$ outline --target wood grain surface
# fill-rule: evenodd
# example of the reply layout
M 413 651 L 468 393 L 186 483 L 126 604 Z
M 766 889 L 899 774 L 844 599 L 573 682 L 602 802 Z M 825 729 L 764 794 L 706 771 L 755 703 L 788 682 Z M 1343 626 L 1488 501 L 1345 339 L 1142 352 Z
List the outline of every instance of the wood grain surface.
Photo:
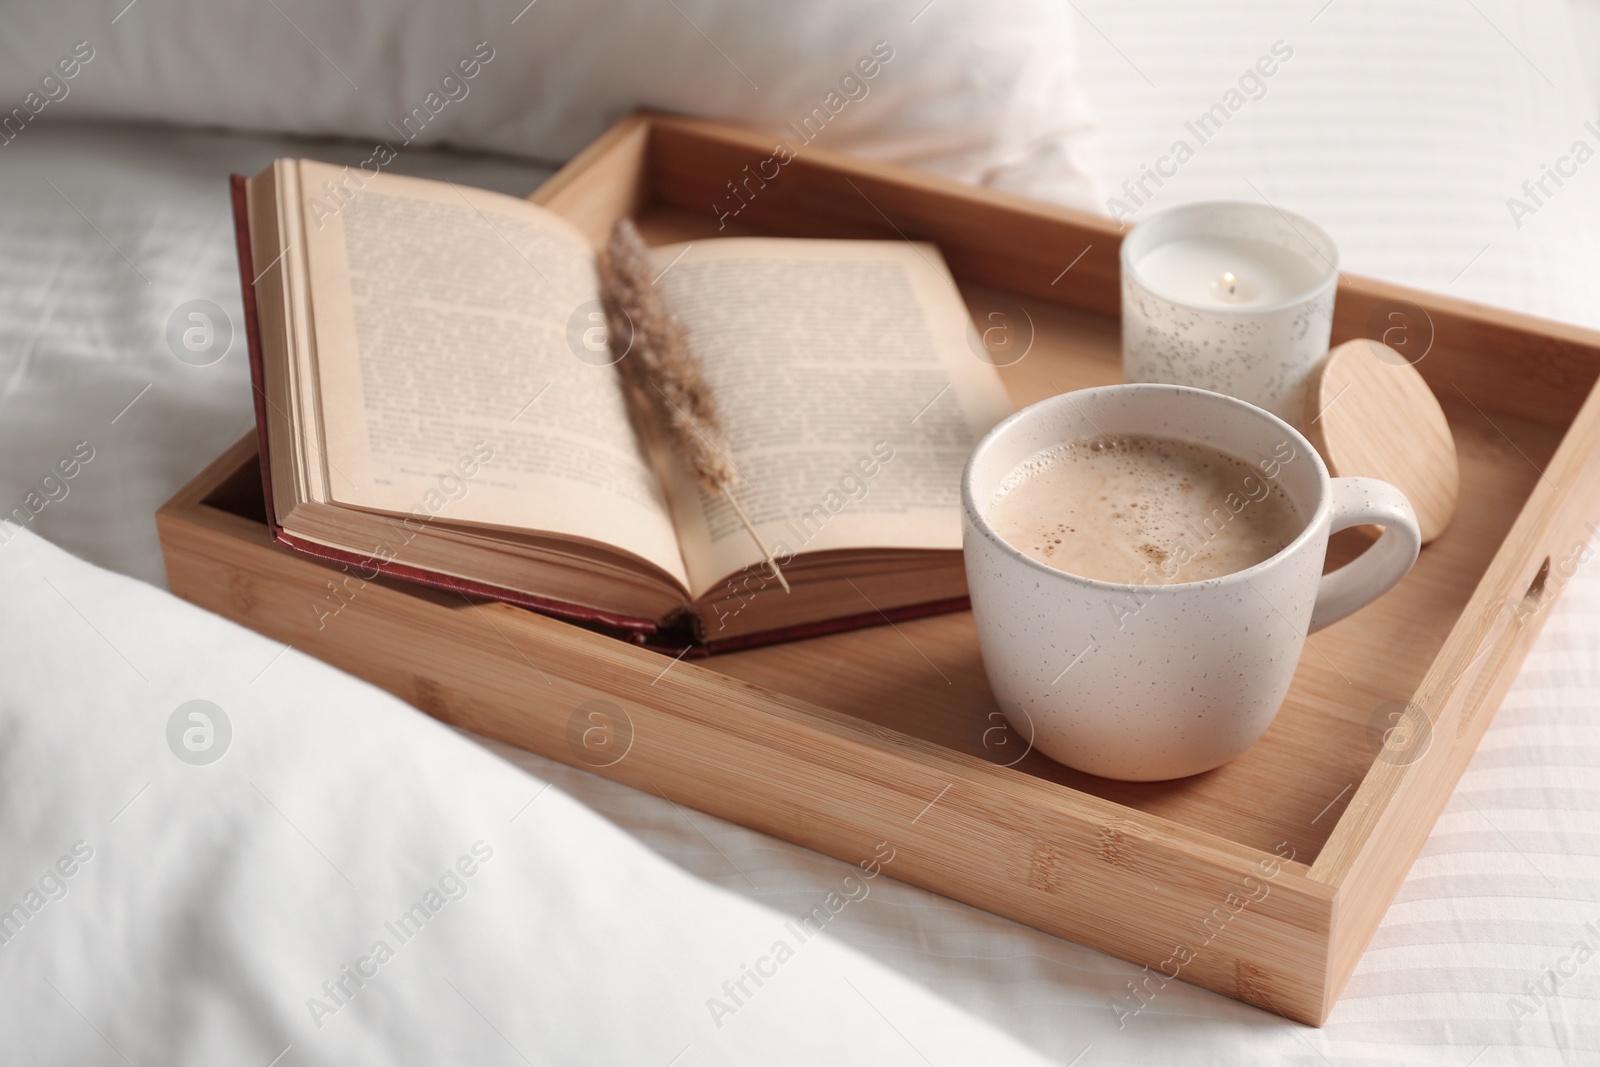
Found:
M 1416 513 L 1424 545 L 1433 541 L 1447 528 L 1456 510 L 1460 488 L 1460 470 L 1454 438 L 1441 404 L 1419 372 L 1397 351 L 1370 339 L 1354 339 L 1335 346 L 1317 373 L 1305 413 L 1306 433 L 1335 477 L 1367 476 L 1388 482 L 1403 490 Z M 1379 527 L 1364 527 L 1375 537 Z

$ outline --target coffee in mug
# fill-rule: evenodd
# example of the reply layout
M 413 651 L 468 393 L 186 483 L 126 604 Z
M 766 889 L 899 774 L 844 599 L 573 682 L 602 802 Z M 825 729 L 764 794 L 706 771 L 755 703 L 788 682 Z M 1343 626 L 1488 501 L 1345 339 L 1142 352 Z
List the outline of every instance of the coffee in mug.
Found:
M 1243 570 L 1267 560 L 1289 545 L 1307 523 L 1284 488 L 1256 464 L 1201 443 L 1145 435 L 1119 435 L 1065 443 L 1039 452 L 1023 461 L 1005 477 L 986 508 L 987 518 L 1002 538 L 1031 557 L 1061 571 L 1102 581 L 1141 584 L 1198 581 Z M 1291 456 L 1287 447 L 1278 462 Z

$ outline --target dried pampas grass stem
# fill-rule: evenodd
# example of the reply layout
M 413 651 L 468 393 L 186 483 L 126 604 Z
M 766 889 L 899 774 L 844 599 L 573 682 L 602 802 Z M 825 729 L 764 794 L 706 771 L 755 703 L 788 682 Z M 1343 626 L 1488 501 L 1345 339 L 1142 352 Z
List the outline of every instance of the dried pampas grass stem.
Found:
M 687 329 L 669 308 L 663 290 L 655 285 L 654 268 L 648 250 L 630 219 L 624 218 L 616 223 L 601 263 L 601 291 L 608 321 L 608 336 L 614 343 L 631 343 L 616 364 L 636 410 L 642 409 L 691 471 L 698 484 L 710 493 L 724 496 L 757 545 L 785 592 L 791 590 L 771 551 L 765 545 L 731 490 L 737 472 L 727 455 L 727 444 L 718 419 L 714 394 L 691 347 Z

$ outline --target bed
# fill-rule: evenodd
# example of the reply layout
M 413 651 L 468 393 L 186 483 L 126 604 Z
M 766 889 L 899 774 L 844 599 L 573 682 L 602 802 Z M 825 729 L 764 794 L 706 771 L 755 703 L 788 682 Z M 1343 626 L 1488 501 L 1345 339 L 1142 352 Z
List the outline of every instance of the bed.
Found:
M 241 340 L 204 365 L 178 359 L 166 337 L 175 308 L 205 300 L 241 323 L 224 177 L 293 154 L 358 164 L 371 147 L 356 141 L 70 117 L 65 106 L 0 149 L 0 511 L 43 499 L 20 529 L 0 529 L 0 1063 L 819 1063 L 1560 1063 L 1600 1057 L 1600 732 L 1600 569 L 1580 566 L 1328 1023 L 1319 1031 L 1178 983 L 1123 1028 L 1111 1008 L 1139 968 L 551 761 L 449 730 L 391 697 L 165 595 L 153 510 L 252 424 Z M 1573 43 L 1593 12 L 1556 5 L 1318 2 L 1306 5 L 1076 5 L 1080 81 L 1100 120 L 1098 186 L 1035 184 L 1034 191 L 1132 216 L 1200 196 L 1265 200 L 1318 218 L 1339 242 L 1346 269 L 1585 325 L 1600 323 L 1600 162 L 1535 200 L 1525 187 L 1581 139 L 1600 147 L 1594 78 Z M 1278 74 L 1163 186 L 1138 180 L 1258 56 L 1281 41 L 1293 51 Z M 553 168 L 500 153 L 408 151 L 402 171 L 525 194 Z M 823 904 L 828 922 L 794 925 Z

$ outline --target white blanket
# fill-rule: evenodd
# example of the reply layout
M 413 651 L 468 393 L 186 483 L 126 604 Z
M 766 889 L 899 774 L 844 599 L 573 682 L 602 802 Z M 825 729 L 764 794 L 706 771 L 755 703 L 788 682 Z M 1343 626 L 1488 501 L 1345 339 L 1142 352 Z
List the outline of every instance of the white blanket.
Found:
M 24 531 L 0 548 L 0 782 L 0 839 L 6 843 L 0 903 L 0 1063 L 285 1064 L 593 1063 L 916 1062 L 919 1048 L 956 1062 L 1045 1063 L 1041 1057 L 828 934 L 853 911 L 875 909 L 895 857 L 891 843 L 851 864 L 826 863 L 808 880 L 806 907 L 785 913 L 712 887 L 664 860 L 550 783 L 507 763 L 383 692 L 134 580 L 97 570 Z

